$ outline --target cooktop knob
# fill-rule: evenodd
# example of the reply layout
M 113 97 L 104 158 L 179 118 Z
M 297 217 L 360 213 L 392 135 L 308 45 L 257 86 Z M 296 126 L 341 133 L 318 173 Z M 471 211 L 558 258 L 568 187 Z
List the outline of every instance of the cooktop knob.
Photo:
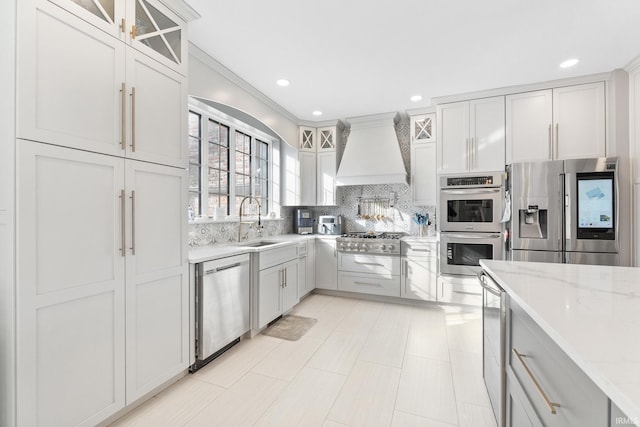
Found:
M 381 251 L 385 251 L 387 248 L 387 246 L 383 244 L 381 246 L 380 244 L 380 249 Z
M 389 245 L 388 248 L 389 252 L 390 251 L 394 250 L 394 245 Z

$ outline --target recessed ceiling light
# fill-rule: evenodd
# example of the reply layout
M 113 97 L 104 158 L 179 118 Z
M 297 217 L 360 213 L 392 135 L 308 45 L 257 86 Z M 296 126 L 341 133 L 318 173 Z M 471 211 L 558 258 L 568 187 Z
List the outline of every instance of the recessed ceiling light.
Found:
M 571 58 L 573 59 L 570 59 L 563 61 L 560 65 L 561 68 L 567 68 L 571 67 L 575 65 L 579 62 L 579 60 L 575 58 Z
M 321 116 L 323 113 L 321 111 L 317 110 L 315 111 L 314 111 L 311 113 L 315 116 Z
M 280 79 L 276 82 L 278 86 L 285 87 L 290 85 L 290 84 L 289 80 L 284 79 Z
M 420 95 L 413 95 L 415 96 L 411 96 L 410 100 L 413 102 L 418 102 L 422 100 L 422 96 Z

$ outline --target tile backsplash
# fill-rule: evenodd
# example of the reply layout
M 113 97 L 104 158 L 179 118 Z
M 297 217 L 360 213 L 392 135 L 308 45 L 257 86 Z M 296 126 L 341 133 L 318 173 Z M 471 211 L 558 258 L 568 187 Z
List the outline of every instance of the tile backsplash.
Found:
M 210 221 L 194 222 L 189 224 L 189 229 L 188 246 L 200 246 L 236 242 L 238 238 L 238 228 L 239 224 L 237 220 L 224 220 L 222 221 Z M 284 226 L 286 221 L 283 219 L 273 219 L 270 218 L 261 220 L 263 227 L 259 235 L 255 226 L 247 224 L 242 224 L 242 240 L 248 240 L 278 235 L 287 232 Z

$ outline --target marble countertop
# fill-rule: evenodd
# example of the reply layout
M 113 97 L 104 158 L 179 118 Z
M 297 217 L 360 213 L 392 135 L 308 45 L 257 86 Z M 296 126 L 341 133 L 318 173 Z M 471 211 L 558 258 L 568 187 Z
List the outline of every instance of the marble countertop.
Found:
M 284 234 L 286 235 L 269 236 L 259 239 L 237 243 L 233 242 L 226 244 L 222 244 L 202 246 L 190 247 L 188 253 L 189 262 L 193 264 L 220 258 L 246 253 L 259 252 L 284 246 L 290 244 L 294 244 L 303 240 L 314 239 L 319 236 L 313 235 Z M 279 242 L 278 244 L 258 247 L 246 246 L 260 241 Z
M 640 268 L 482 260 L 481 265 L 530 316 L 629 418 L 640 420 L 640 340 L 638 336 L 640 329 Z

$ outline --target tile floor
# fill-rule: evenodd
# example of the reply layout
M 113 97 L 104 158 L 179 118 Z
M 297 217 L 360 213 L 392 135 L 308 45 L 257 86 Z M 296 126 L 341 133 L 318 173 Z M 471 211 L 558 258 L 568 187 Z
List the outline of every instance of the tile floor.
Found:
M 324 426 L 386 426 L 473 427 L 496 426 L 482 378 L 481 311 L 472 308 L 452 306 L 418 307 L 313 294 L 292 310 L 297 315 L 317 318 L 318 322 L 299 340 L 294 342 L 261 335 L 241 342 L 195 374 L 189 375 L 116 422 L 112 426 Z

